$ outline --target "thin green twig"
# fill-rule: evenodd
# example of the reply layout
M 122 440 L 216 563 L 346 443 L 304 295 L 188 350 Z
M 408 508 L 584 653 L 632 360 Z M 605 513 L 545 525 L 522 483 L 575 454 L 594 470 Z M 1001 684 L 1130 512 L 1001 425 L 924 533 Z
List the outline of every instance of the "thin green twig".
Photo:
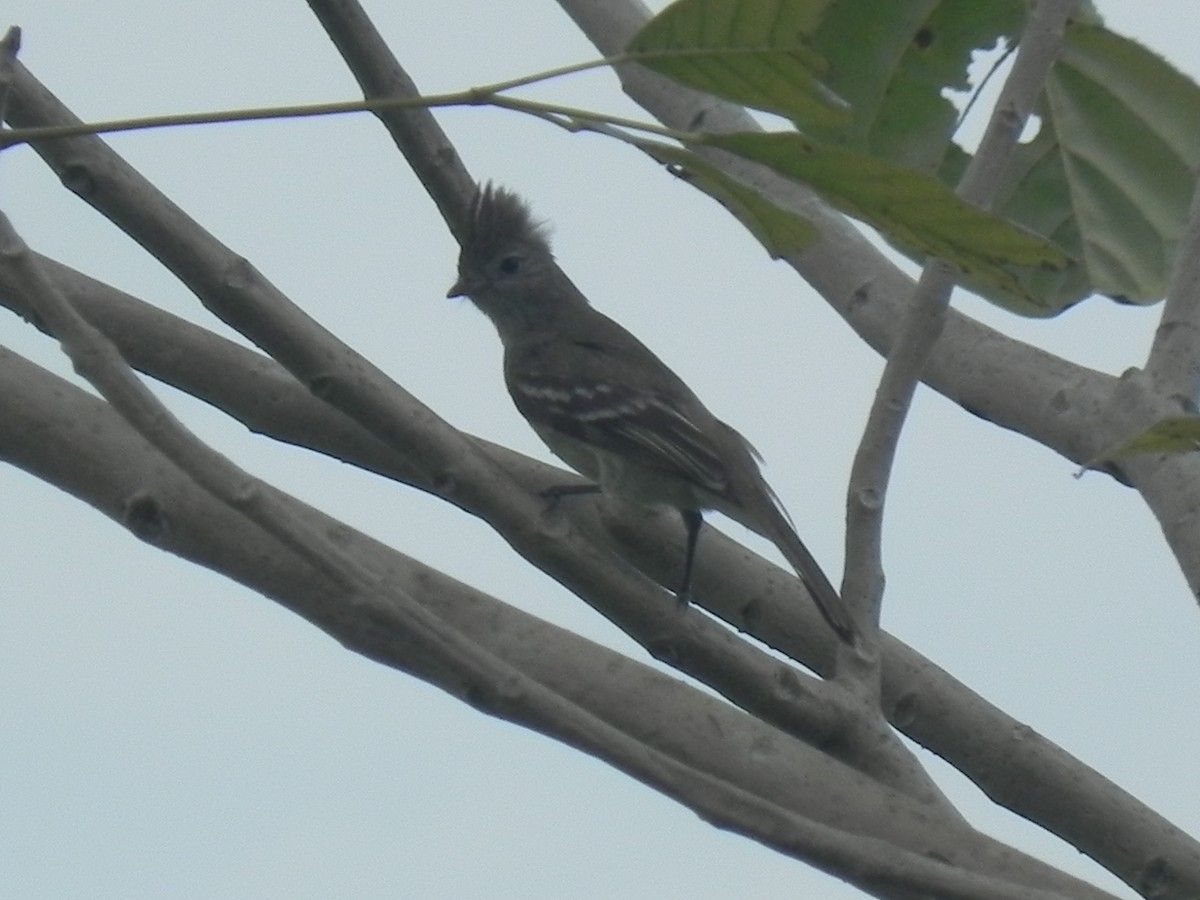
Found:
M 629 57 L 625 53 L 610 57 L 603 57 L 579 63 L 570 64 L 554 68 L 530 75 L 496 83 L 483 89 L 491 93 L 498 93 L 556 78 L 598 68 L 604 68 L 612 66 L 628 61 Z
M 664 131 L 651 124 L 605 115 L 591 111 L 501 96 L 503 92 L 571 74 L 612 65 L 626 60 L 623 55 L 567 65 L 481 87 L 423 97 L 388 97 L 271 107 L 261 107 L 189 113 L 178 113 L 52 126 L 10 129 L 0 134 L 0 150 L 34 141 L 76 136 L 107 134 L 183 126 L 314 117 L 417 107 L 433 108 L 460 105 L 490 105 L 522 111 L 541 117 L 545 112 L 579 120 L 601 122 L 658 133 Z

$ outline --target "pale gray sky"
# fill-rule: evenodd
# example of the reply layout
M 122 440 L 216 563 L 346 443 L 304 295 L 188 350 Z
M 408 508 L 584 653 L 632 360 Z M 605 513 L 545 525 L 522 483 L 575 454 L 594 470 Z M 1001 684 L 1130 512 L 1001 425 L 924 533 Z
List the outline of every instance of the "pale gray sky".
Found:
M 94 511 L 17 471 L 0 466 L 0 612 L 0 895 L 45 898 L 497 898 L 859 896 L 853 891 L 747 840 L 723 833 L 605 765 L 514 726 L 486 718 L 436 690 L 356 656 L 259 595 L 147 547 Z M 971 417 L 924 389 L 903 442 L 888 513 L 886 627 L 971 686 L 1195 834 L 1200 833 L 1200 791 L 1195 776 L 1200 668 L 1198 612 L 1153 520 L 1134 495 L 1101 475 L 1073 480 L 1071 463 Z M 553 223 L 557 256 L 596 305 L 629 326 L 765 453 L 768 476 L 831 575 L 840 575 L 844 482 L 881 363 L 826 306 L 714 205 L 625 147 L 499 112 L 471 107 L 438 114 L 473 173 L 512 185 Z M 457 250 L 428 199 L 372 118 L 356 117 L 116 135 L 111 145 L 214 234 L 249 259 L 295 301 L 456 425 L 543 458 L 548 454 L 511 407 L 499 377 L 499 346 L 489 323 L 466 303 L 445 300 Z M 7 0 L 0 23 L 24 27 L 23 62 L 84 119 L 354 98 L 354 83 L 303 2 L 211 0 L 205 4 Z M 646 660 L 644 653 L 478 525 L 419 493 L 254 437 L 201 405 L 170 398 L 187 422 L 238 462 L 366 532 L 515 604 Z M 401 2 L 365 4 L 391 45 L 425 92 L 463 88 L 596 55 L 554 3 Z M 0 203 L 34 248 L 211 328 L 221 328 L 147 255 L 63 189 L 27 148 L 0 156 Z M 1050 322 L 1017 321 L 966 295 L 957 307 L 1024 339 L 1112 373 L 1142 362 L 1158 313 L 1091 301 Z M 1112 28 L 1139 38 L 1195 78 L 1196 10 L 1183 0 L 1098 0 Z M 957 774 L 930 760 L 945 787 L 980 828 L 1122 895 L 1129 893 L 1072 849 L 992 805 Z M 590 73 L 543 89 L 573 104 L 632 113 L 607 73 Z M 56 371 L 70 373 L 53 343 L 11 315 L 0 317 L 0 341 Z

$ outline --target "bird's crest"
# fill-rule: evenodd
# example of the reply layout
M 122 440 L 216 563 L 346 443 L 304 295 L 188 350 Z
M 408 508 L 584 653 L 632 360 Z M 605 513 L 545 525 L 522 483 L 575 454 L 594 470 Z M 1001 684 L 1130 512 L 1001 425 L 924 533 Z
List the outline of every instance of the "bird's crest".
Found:
M 534 220 L 528 204 L 513 192 L 489 182 L 477 189 L 471 203 L 468 225 L 462 244 L 463 258 L 479 261 L 492 259 L 515 244 L 530 244 L 549 253 L 550 249 L 546 225 Z

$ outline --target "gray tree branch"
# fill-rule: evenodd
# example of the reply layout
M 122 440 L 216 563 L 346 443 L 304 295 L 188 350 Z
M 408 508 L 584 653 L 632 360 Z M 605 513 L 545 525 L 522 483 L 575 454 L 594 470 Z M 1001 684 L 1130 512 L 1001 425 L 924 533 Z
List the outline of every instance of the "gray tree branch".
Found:
M 1095 848 L 1100 854 L 1111 853 L 1124 874 L 1187 876 L 1186 854 L 1196 849 L 1181 835 L 1144 808 L 1055 747 L 1021 728 L 928 663 L 885 637 L 885 707 L 892 718 L 908 729 L 933 734 L 934 743 L 949 744 L 951 757 L 956 756 L 969 772 L 1002 795 L 1013 789 L 1005 783 L 1014 775 L 1046 780 L 1045 806 L 1076 802 L 1082 818 L 1093 816 L 1140 817 L 1142 832 L 1126 857 L 1103 842 Z M 1003 375 L 1006 384 L 1029 388 L 1035 401 L 1028 422 L 1044 427 L 1051 438 L 1065 443 L 1076 441 L 1074 452 L 1088 442 L 1083 427 L 1092 413 L 1104 405 L 1115 382 L 1108 377 L 1076 367 L 976 325 L 965 318 L 952 316 L 940 349 L 931 366 L 948 385 L 952 376 L 962 383 L 950 387 L 965 397 L 984 399 L 979 388 L 989 380 Z M 890 344 L 899 312 L 900 299 L 909 288 L 901 275 L 879 269 L 879 282 L 854 281 L 848 272 L 835 272 L 825 278 L 850 290 L 841 299 L 846 308 L 857 306 L 854 319 L 865 332 L 873 334 L 880 347 Z M 340 372 L 330 375 L 318 364 L 303 360 L 295 366 L 307 383 L 318 386 L 326 396 L 337 395 L 355 381 L 352 373 Z M 451 224 L 457 219 L 455 196 L 461 199 L 464 182 L 431 166 L 429 178 L 443 180 L 439 204 Z M 235 289 L 265 290 L 261 277 L 246 267 L 231 265 L 220 271 Z M 97 170 L 64 166 L 60 170 L 68 184 L 85 193 L 92 191 Z M 502 478 L 511 477 L 513 470 L 469 440 L 459 448 L 470 458 L 483 455 L 485 469 L 495 462 Z M 410 468 L 415 477 L 436 485 L 443 470 L 435 465 L 433 472 L 420 463 L 428 457 L 405 460 L 400 466 Z M 156 533 L 153 527 L 147 529 L 142 506 L 127 503 L 120 514 L 128 525 Z M 384 640 L 377 625 L 371 630 L 359 624 L 365 634 L 359 636 L 360 652 L 378 653 L 377 644 Z M 434 147 L 433 157 L 446 158 L 447 148 L 433 136 L 416 139 L 416 157 Z M 346 433 L 376 454 L 387 445 L 368 435 L 355 433 L 353 424 L 344 426 Z M 841 224 L 827 235 L 826 241 L 852 243 L 858 236 Z M 1160 848 L 1163 862 L 1152 873 L 1142 867 L 1150 857 L 1143 854 L 1147 845 Z M 1066 401 L 1043 392 L 1059 376 L 1070 380 L 1058 382 L 1058 389 L 1071 391 Z M 752 672 L 748 668 L 746 685 L 770 683 L 769 671 Z M 332 605 L 321 612 L 329 621 L 345 615 Z M 1008 409 L 1002 397 L 980 409 Z M 811 854 L 823 838 L 815 834 L 804 852 Z M 1056 408 L 1067 412 L 1055 422 L 1046 412 Z M 785 630 L 779 630 L 777 640 L 787 644 L 790 640 Z M 451 500 L 467 507 L 461 496 L 446 492 Z M 281 352 L 285 358 L 300 350 L 284 346 Z M 1115 840 L 1127 840 L 1130 832 L 1119 829 Z M 1037 372 L 1021 371 L 1025 363 L 1037 364 Z M 719 651 L 710 660 L 716 665 L 725 662 Z M 286 336 L 295 322 L 281 321 Z M 414 651 L 406 665 L 413 666 L 420 655 Z M 346 622 L 328 622 L 330 627 L 347 628 Z M 401 130 L 411 136 L 420 123 Z M 848 269 L 857 261 L 849 259 L 840 264 Z M 1073 883 L 1067 894 L 1084 889 Z M 949 728 L 943 716 L 952 711 Z M 1136 868 L 1130 864 L 1136 856 L 1141 861 Z M 388 449 L 374 458 L 387 459 Z M 350 4 L 334 4 L 330 7 L 348 8 Z M 1093 890 L 1081 896 L 1101 895 Z M 5 430 L 4 440 L 14 438 Z M 446 440 L 463 441 L 455 435 Z M 1111 827 L 1112 818 L 1102 820 Z M 577 565 L 573 559 L 563 565 Z M 435 464 L 442 458 L 433 454 Z M 801 805 L 807 815 L 811 808 Z M 879 291 L 891 283 L 892 289 Z
M 0 457 L 79 497 L 159 547 L 223 573 L 281 602 L 356 651 L 430 681 L 484 711 L 542 731 L 607 761 L 719 823 L 854 881 L 876 896 L 906 896 L 907 891 L 934 884 L 945 897 L 1102 897 L 1109 896 L 966 828 L 930 819 L 927 806 L 888 789 L 725 703 L 451 580 L 290 498 L 288 514 L 317 531 L 337 533 L 349 558 L 380 575 L 380 588 L 348 611 L 343 591 L 315 574 L 310 562 L 201 488 L 129 427 L 108 405 L 0 348 L 0 422 Z M 432 653 L 404 622 L 408 597 L 515 673 L 503 680 L 464 678 L 464 668 Z M 932 846 L 943 863 L 924 857 Z
M 657 655 L 788 728 L 806 730 L 814 742 L 828 742 L 832 730 L 848 745 L 856 743 L 846 726 L 858 724 L 853 703 L 836 686 L 808 677 L 758 651 L 700 613 L 678 616 L 670 598 L 633 567 L 613 565 L 613 555 L 585 536 L 586 525 L 565 528 L 562 517 L 547 514 L 544 501 L 522 488 L 485 453 L 292 304 L 246 261 L 232 253 L 158 192 L 94 136 L 36 142 L 34 147 L 87 201 L 145 247 L 196 293 L 209 309 L 267 351 L 318 398 L 341 409 L 390 446 L 401 448 L 428 490 L 487 521 L 525 557 L 573 590 Z M 17 75 L 10 118 L 21 123 L 57 124 L 74 118 L 22 68 Z M 858 764 L 877 767 L 879 777 L 916 776 L 920 769 L 895 763 L 910 754 L 885 734 L 874 734 L 870 752 L 856 755 Z M 765 695 L 758 686 L 782 680 L 805 686 L 803 690 Z M 928 781 L 920 777 L 911 788 L 930 796 Z M 887 742 L 894 760 L 883 766 Z

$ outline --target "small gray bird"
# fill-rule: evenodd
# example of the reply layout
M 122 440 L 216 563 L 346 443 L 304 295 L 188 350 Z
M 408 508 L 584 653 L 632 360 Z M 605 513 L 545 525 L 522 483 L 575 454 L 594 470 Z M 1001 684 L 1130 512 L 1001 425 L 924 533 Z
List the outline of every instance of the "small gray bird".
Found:
M 806 586 L 826 620 L 842 640 L 853 645 L 857 633 L 852 618 L 835 589 L 794 531 L 780 503 L 760 473 L 754 449 L 738 432 L 715 417 L 677 376 L 630 332 L 596 310 L 555 264 L 546 234 L 517 194 L 486 184 L 474 196 L 458 263 L 458 278 L 447 296 L 467 296 L 492 320 L 504 346 L 504 380 L 517 408 L 553 452 L 598 486 L 581 490 L 603 490 L 640 504 L 675 508 L 681 513 L 687 532 L 684 573 L 677 597 L 687 603 L 703 509 L 718 510 L 775 543 Z

